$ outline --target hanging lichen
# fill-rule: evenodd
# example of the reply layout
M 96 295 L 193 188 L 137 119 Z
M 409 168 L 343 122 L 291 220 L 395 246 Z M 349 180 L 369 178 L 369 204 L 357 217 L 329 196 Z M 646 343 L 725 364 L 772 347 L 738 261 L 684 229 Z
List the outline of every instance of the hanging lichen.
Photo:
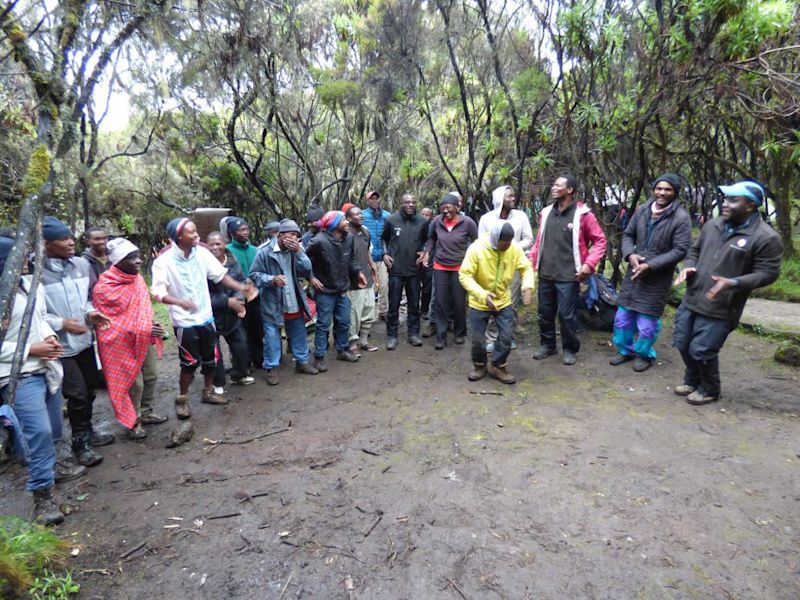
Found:
M 25 195 L 38 192 L 40 188 L 45 184 L 50 172 L 50 155 L 46 146 L 42 144 L 35 147 L 31 155 L 27 171 L 23 179 L 23 191 Z

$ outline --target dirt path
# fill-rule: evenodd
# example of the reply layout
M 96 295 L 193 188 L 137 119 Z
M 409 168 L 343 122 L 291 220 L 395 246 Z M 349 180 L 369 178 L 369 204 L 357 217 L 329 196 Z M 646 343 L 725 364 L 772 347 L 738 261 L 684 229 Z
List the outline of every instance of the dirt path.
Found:
M 234 401 L 223 409 L 194 404 L 196 437 L 178 450 L 164 450 L 169 428 L 157 429 L 143 445 L 124 441 L 103 449 L 107 459 L 81 484 L 64 484 L 77 510 L 59 530 L 83 549 L 71 565 L 82 587 L 81 598 L 390 598 L 787 598 L 800 598 L 800 428 L 797 375 L 769 361 L 772 344 L 755 337 L 734 333 L 722 354 L 724 400 L 716 405 L 693 408 L 671 393 L 681 374 L 679 356 L 665 345 L 671 330 L 659 345 L 661 364 L 642 375 L 608 365 L 607 335 L 586 334 L 578 366 L 565 368 L 557 358 L 534 364 L 528 344 L 514 353 L 509 366 L 521 382 L 507 387 L 488 380 L 472 385 L 467 381 L 468 347 L 449 347 L 437 353 L 430 344 L 366 355 L 358 365 L 332 362 L 329 374 L 300 378 L 283 366 L 281 386 L 232 389 Z M 1 483 L 0 511 L 25 513 L 28 502 L 18 470 Z M 160 386 L 165 404 L 174 396 L 173 361 L 166 361 Z M 211 444 L 203 440 L 241 440 L 290 426 L 290 430 L 244 444 Z M 119 560 L 143 541 L 142 548 Z

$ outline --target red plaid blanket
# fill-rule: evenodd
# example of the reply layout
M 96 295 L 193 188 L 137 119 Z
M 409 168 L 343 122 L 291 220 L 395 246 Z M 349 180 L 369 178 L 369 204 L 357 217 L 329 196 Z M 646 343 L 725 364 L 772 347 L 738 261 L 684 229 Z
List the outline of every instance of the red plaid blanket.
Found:
M 129 393 L 136 377 L 140 372 L 150 344 L 156 344 L 160 357 L 163 346 L 162 340 L 152 335 L 153 314 L 148 287 L 140 274 L 129 275 L 113 266 L 100 276 L 92 292 L 92 301 L 95 308 L 111 320 L 110 328 L 96 330 L 99 354 L 106 380 L 109 397 L 119 422 L 129 430 L 136 424 L 137 416 Z

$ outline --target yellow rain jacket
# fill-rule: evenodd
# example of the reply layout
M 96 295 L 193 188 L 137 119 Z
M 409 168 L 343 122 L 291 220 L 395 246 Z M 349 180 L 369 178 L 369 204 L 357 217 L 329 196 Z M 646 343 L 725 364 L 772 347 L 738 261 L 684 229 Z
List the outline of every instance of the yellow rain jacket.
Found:
M 491 311 L 485 302 L 486 295 L 492 292 L 495 296 L 493 302 L 499 311 L 512 304 L 508 288 L 513 279 L 515 271 L 519 271 L 521 275 L 521 289 L 534 289 L 534 276 L 531 261 L 527 258 L 519 245 L 515 242 L 504 252 L 493 249 L 489 237 L 482 237 L 471 244 L 467 251 L 459 272 L 459 281 L 469 295 L 469 307 L 477 310 Z

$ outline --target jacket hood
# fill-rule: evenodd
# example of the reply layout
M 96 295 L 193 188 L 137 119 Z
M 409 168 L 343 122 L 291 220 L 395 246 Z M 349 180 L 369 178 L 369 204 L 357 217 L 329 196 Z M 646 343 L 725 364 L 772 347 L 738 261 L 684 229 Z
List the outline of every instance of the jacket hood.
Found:
M 504 185 L 495 189 L 492 193 L 492 198 L 493 206 L 494 210 L 499 210 L 502 206 L 505 193 L 507 189 L 508 189 L 512 186 Z

